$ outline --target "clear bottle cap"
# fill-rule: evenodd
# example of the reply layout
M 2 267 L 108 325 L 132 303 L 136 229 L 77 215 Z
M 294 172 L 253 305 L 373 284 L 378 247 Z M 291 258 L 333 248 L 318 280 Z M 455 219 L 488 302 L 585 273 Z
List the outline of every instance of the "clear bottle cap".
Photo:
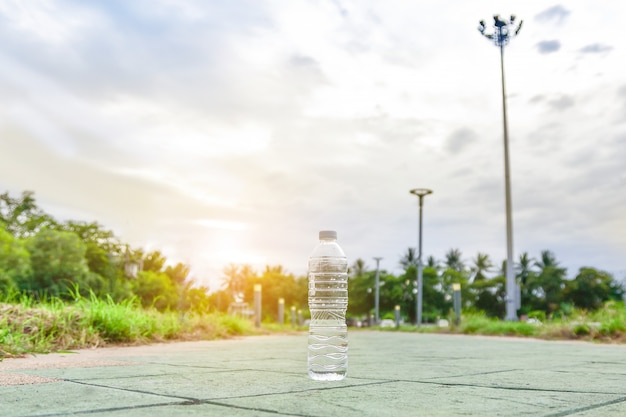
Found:
M 319 238 L 320 240 L 325 239 L 337 239 L 337 233 L 338 232 L 329 230 L 319 231 Z

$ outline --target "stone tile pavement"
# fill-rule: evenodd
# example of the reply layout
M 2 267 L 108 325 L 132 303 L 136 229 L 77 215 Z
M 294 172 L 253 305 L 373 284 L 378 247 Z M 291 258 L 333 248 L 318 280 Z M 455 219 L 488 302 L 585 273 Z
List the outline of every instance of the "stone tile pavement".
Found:
M 6 359 L 0 363 L 0 417 L 83 416 L 242 416 L 360 417 L 369 416 L 584 416 L 599 417 L 626 416 L 626 346 L 593 344 L 581 342 L 553 342 L 525 339 L 364 331 L 349 332 L 349 370 L 347 379 L 337 382 L 318 382 L 309 380 L 306 374 L 306 335 L 260 336 L 218 341 L 169 343 L 132 347 L 113 347 L 78 351 L 74 353 L 41 355 L 22 359 Z

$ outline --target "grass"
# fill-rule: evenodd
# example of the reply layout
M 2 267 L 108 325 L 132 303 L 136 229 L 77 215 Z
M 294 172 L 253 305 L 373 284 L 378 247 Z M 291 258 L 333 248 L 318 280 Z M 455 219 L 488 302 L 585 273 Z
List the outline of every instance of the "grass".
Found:
M 521 322 L 509 322 L 487 317 L 480 313 L 472 313 L 464 314 L 459 326 L 452 326 L 448 328 L 441 328 L 435 331 L 451 333 L 489 335 L 498 336 L 532 337 L 550 340 L 580 340 L 606 342 L 626 343 L 626 308 L 623 303 L 613 302 L 607 302 L 603 308 L 591 313 L 581 310 L 573 310 L 568 316 L 551 320 L 545 320 L 539 323 Z
M 483 313 L 465 312 L 459 325 L 453 325 L 442 327 L 425 325 L 418 329 L 411 325 L 402 325 L 398 328 L 376 328 L 387 331 L 401 331 L 427 333 L 444 333 L 497 336 L 531 337 L 549 340 L 578 340 L 615 343 L 626 343 L 626 308 L 622 302 L 607 302 L 603 308 L 591 313 L 583 310 L 572 310 L 567 317 L 550 320 L 544 320 L 540 323 L 503 321 L 495 318 L 486 317 Z
M 40 353 L 101 346 L 109 344 L 135 344 L 171 340 L 206 340 L 231 337 L 237 335 L 253 334 L 257 332 L 248 320 L 217 313 L 181 315 L 177 312 L 159 312 L 153 309 L 144 309 L 136 301 L 132 300 L 116 303 L 111 299 L 100 299 L 92 295 L 88 297 L 75 296 L 75 302 L 67 302 L 57 299 L 38 301 L 26 296 L 13 294 L 0 301 L 0 358 L 23 355 L 27 353 Z
M 512 322 L 493 319 L 480 314 L 474 314 L 465 316 L 457 328 L 453 328 L 455 333 L 509 336 L 538 336 L 541 329 L 536 325 L 525 322 Z
M 307 329 L 303 327 L 292 328 L 289 324 L 281 325 L 265 322 L 261 329 L 256 329 L 249 320 L 219 313 L 199 314 L 181 314 L 177 312 L 159 312 L 154 309 L 144 309 L 134 299 L 118 303 L 109 298 L 101 299 L 94 296 L 82 297 L 76 291 L 73 303 L 55 299 L 39 300 L 15 293 L 0 298 L 0 358 L 23 355 L 29 353 L 43 353 L 101 346 L 111 344 L 138 344 L 171 340 L 208 340 L 263 333 L 290 333 Z M 398 328 L 386 328 L 381 330 L 391 331 L 452 333 L 474 335 L 532 337 L 553 340 L 563 339 L 626 343 L 626 308 L 623 303 L 609 302 L 600 310 L 593 312 L 572 310 L 567 317 L 551 320 L 544 320 L 539 324 L 524 322 L 508 322 L 488 317 L 480 313 L 464 313 L 460 325 L 447 327 L 423 326 L 419 329 L 404 324 Z

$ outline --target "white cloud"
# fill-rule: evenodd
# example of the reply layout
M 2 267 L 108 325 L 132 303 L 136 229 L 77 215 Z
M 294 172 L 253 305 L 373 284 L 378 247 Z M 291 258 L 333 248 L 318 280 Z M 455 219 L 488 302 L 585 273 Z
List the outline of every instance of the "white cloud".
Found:
M 542 22 L 553 22 L 562 23 L 572 12 L 561 5 L 555 5 L 535 15 L 535 20 Z
M 0 3 L 0 12 L 5 18 L 9 25 L 22 37 L 29 37 L 36 41 L 56 47 L 78 41 L 80 37 L 80 33 L 91 25 L 95 16 L 89 9 L 80 7 L 64 8 L 60 3 L 47 0 L 36 0 L 25 2 L 11 0 Z
M 585 53 L 602 53 L 610 51 L 613 49 L 611 46 L 604 44 L 597 43 L 593 43 L 585 46 L 580 49 L 580 52 Z
M 622 48 L 626 34 L 618 17 L 624 13 L 618 2 L 601 8 L 579 0 L 547 9 L 541 0 L 502 4 L 496 1 L 423 3 L 394 0 L 390 2 L 240 1 L 222 3 L 164 1 L 86 5 L 70 3 L 2 3 L 0 14 L 12 22 L 0 29 L 4 63 L 0 70 L 0 186 L 9 190 L 33 189 L 42 207 L 64 216 L 78 215 L 110 227 L 132 243 L 166 249 L 166 255 L 192 263 L 196 276 L 218 281 L 222 262 L 277 263 L 296 273 L 303 273 L 319 228 L 335 227 L 350 258 L 384 256 L 383 268 L 396 271 L 398 258 L 416 241 L 416 201 L 407 190 L 423 186 L 436 191 L 426 201 L 424 224 L 425 253 L 441 258 L 450 247 L 458 247 L 468 259 L 479 251 L 489 253 L 497 263 L 504 257 L 504 207 L 499 51 L 474 29 L 479 20 L 515 12 L 526 24 L 505 52 L 513 192 L 515 252 L 553 250 L 565 266 L 575 269 L 583 261 L 608 270 L 626 270 L 621 256 L 626 244 L 615 232 L 622 224 L 621 207 L 626 203 L 621 179 L 626 150 L 617 138 L 623 138 L 623 73 L 619 53 L 605 53 Z M 548 39 L 552 50 L 559 53 L 538 54 L 537 44 Z
M 560 50 L 561 46 L 560 42 L 557 40 L 545 40 L 538 43 L 537 42 L 537 47 L 540 53 L 542 54 L 546 54 L 558 52 Z

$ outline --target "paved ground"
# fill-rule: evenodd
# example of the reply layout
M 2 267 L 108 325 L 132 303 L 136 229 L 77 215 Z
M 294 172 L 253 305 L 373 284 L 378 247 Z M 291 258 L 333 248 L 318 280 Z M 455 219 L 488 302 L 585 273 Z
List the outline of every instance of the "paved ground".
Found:
M 7 360 L 0 363 L 0 416 L 72 416 L 76 415 L 111 416 L 232 416 L 236 417 L 305 416 L 309 417 L 418 416 L 586 416 L 598 417 L 626 416 L 626 345 L 601 345 L 577 342 L 551 342 L 523 339 L 474 337 L 382 332 L 352 331 L 350 335 L 349 377 L 339 382 L 313 382 L 306 375 L 306 335 L 251 337 L 225 341 L 172 343 L 139 347 L 109 348 Z

